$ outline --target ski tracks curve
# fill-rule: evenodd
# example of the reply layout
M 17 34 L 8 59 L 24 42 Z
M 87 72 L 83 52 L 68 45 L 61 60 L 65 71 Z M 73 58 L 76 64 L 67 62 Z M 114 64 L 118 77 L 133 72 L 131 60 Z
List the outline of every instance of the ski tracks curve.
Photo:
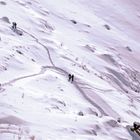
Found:
M 75 87 L 82 95 L 87 101 L 95 107 L 97 108 L 100 113 L 100 116 L 98 117 L 106 116 L 110 116 L 110 113 L 113 114 L 112 117 L 115 118 L 119 116 L 106 102 L 101 99 L 102 98 L 97 95 L 97 94 L 92 91 L 89 91 L 92 92 L 92 96 L 89 96 L 89 92 L 88 92 L 83 89 L 85 88 L 80 87 L 80 86 L 77 81 L 74 81 L 73 84 Z M 53 69 L 60 72 L 66 76 L 69 74 L 68 72 L 61 68 L 55 66 L 51 57 L 51 55 L 48 48 L 38 40 L 35 36 L 20 28 L 18 29 L 22 30 L 25 33 L 32 37 L 34 40 L 46 50 L 51 64 L 53 66 L 42 66 L 39 72 L 37 73 L 25 76 L 22 76 L 9 81 L 2 84 L 1 85 L 2 87 L 13 84 L 14 83 L 20 80 L 33 77 L 41 75 L 45 73 L 47 69 Z M 96 96 L 96 100 L 97 98 L 99 99 L 103 102 L 106 107 L 108 107 L 108 111 L 105 111 L 104 107 L 100 107 L 102 106 L 97 103 L 99 101 L 95 101 L 94 97 Z

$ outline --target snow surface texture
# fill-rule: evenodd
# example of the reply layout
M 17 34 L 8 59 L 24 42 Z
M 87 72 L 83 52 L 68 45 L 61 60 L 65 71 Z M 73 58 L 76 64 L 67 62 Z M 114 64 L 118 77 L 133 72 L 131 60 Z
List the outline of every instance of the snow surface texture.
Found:
M 135 140 L 139 137 L 129 132 L 128 126 L 135 121 L 140 121 L 140 29 L 140 4 L 139 0 L 51 0 L 4 0 L 0 2 L 0 95 L 0 140 Z M 21 36 L 11 30 L 12 22 L 17 22 L 18 29 L 23 35 Z M 73 83 L 68 82 L 68 73 L 74 74 L 75 78 Z

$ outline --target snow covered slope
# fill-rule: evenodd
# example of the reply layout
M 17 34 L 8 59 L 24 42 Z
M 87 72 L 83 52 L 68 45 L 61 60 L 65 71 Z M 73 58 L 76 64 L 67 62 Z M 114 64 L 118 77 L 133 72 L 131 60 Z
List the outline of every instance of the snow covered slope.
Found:
M 127 127 L 135 121 L 140 121 L 140 37 L 140 5 L 139 0 L 136 1 L 130 0 L 42 0 L 5 0 L 0 2 L 0 95 L 0 140 L 92 140 L 132 140 L 140 138 L 135 134 L 135 138 L 129 131 Z M 24 34 L 21 36 L 11 30 L 12 22 L 16 21 L 18 30 Z M 75 78 L 73 83 L 68 81 L 68 73 L 74 74 Z

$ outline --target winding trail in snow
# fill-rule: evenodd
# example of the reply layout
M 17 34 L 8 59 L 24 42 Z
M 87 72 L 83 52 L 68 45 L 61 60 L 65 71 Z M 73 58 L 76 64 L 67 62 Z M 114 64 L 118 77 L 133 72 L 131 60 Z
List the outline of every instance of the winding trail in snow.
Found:
M 73 84 L 76 88 L 82 95 L 86 100 L 99 110 L 100 114 L 98 114 L 99 117 L 106 116 L 112 116 L 114 118 L 118 118 L 119 116 L 108 104 L 101 99 L 101 97 L 99 97 L 95 92 L 94 94 L 91 90 L 93 96 L 91 97 L 87 94 L 90 92 L 85 92 L 83 87 L 82 89 L 76 81 L 74 81 Z M 35 74 L 24 76 L 17 78 L 14 79 L 8 82 L 2 84 L 2 86 L 5 86 L 10 85 L 20 80 L 37 76 L 44 74 L 47 70 L 48 69 L 53 69 L 60 72 L 66 76 L 69 74 L 68 72 L 58 67 L 52 66 L 43 66 L 40 71 L 41 72 L 39 72 Z M 101 107 L 96 102 L 104 102 L 103 106 L 105 106 L 109 109 L 106 110 Z M 97 99 L 99 100 L 97 101 L 98 100 L 94 101 L 96 99 Z M 93 100 L 94 97 L 95 99 Z
M 52 60 L 49 49 L 43 44 L 37 39 L 39 38 L 37 38 L 33 35 L 24 30 L 20 28 L 19 29 L 30 36 L 40 45 L 46 50 L 51 64 L 53 65 L 51 66 L 55 66 Z
M 44 73 L 45 73 L 46 70 L 42 67 L 40 71 L 37 73 L 25 76 L 22 76 L 11 80 L 7 82 L 1 84 L 2 88 L 4 86 L 10 85 L 20 80 L 24 79 L 29 78 L 40 75 Z
M 83 90 L 85 89 L 81 87 L 80 86 L 76 80 L 73 83 L 73 84 L 77 90 L 81 93 L 84 98 L 95 107 L 97 108 L 97 110 L 101 113 L 97 115 L 100 117 L 105 116 L 111 116 L 116 119 L 116 118 L 120 117 L 104 100 L 98 95 L 92 91 L 88 92 L 90 91 Z M 63 69 L 60 68 L 55 66 L 55 64 L 54 64 L 52 59 L 48 48 L 43 44 L 33 35 L 22 29 L 19 30 L 21 30 L 25 33 L 32 37 L 32 38 L 46 50 L 51 64 L 53 65 L 51 66 L 42 66 L 39 72 L 34 74 L 26 75 L 28 76 L 23 76 L 16 78 L 4 83 L 2 83 L 2 87 L 10 85 L 20 80 L 37 76 L 44 74 L 47 70 L 48 69 L 53 69 L 60 72 L 66 76 L 68 76 L 69 73 Z M 103 105 L 99 104 L 102 103 L 103 103 Z M 106 109 L 107 107 L 107 111 Z
M 75 80 L 73 83 L 73 84 L 78 91 L 79 91 L 86 100 L 99 110 L 100 114 L 100 117 L 105 116 L 110 116 L 116 119 L 117 119 L 121 116 L 113 110 L 101 97 L 91 90 L 86 91 L 86 89 L 80 87 L 79 83 Z M 46 68 L 50 68 L 58 71 L 63 73 L 67 76 L 69 73 L 66 71 L 58 67 L 48 67 Z

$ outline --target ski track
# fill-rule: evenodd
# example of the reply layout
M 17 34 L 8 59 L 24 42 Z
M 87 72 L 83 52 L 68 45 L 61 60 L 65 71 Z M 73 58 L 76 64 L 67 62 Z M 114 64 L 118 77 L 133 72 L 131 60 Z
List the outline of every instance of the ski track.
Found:
M 48 48 L 43 44 L 33 35 L 24 30 L 20 28 L 19 29 L 30 36 L 40 45 L 46 50 L 50 61 L 53 67 L 54 66 L 55 66 L 53 62 Z
M 100 114 L 98 114 L 99 117 L 108 116 L 110 115 L 108 114 L 116 114 L 111 116 L 115 118 L 115 119 L 120 117 L 119 116 L 113 109 L 112 111 L 112 109 L 108 104 L 101 99 L 101 97 L 100 97 L 95 93 L 91 91 L 92 93 L 92 97 L 89 96 L 89 92 L 85 92 L 83 87 L 82 89 L 77 82 L 76 83 L 76 79 L 73 83 L 73 84 L 75 87 L 82 95 L 87 101 L 99 110 Z M 24 76 L 17 78 L 14 79 L 8 82 L 2 84 L 2 88 L 4 86 L 10 85 L 20 80 L 37 76 L 42 75 L 48 70 L 46 69 L 53 69 L 62 73 L 67 77 L 68 74 L 70 74 L 66 71 L 58 67 L 54 66 L 42 66 L 41 70 L 38 73 L 25 76 Z M 92 99 L 96 97 L 97 99 L 98 97 L 98 101 L 104 102 L 104 106 L 107 106 L 109 111 L 107 112 L 94 101 L 95 99 L 94 100 Z
M 72 84 L 73 88 L 77 90 L 80 95 L 87 101 L 96 109 L 94 110 L 91 109 L 93 108 L 88 108 L 91 112 L 89 113 L 94 113 L 91 115 L 95 115 L 97 116 L 99 120 L 98 119 L 99 124 L 97 124 L 97 129 L 93 126 L 96 125 L 96 120 L 94 125 L 94 121 L 91 121 L 90 126 L 86 125 L 86 127 L 93 127 L 93 129 L 81 128 L 79 129 L 82 130 L 79 135 L 78 130 L 79 132 L 79 130 L 75 128 L 65 128 L 64 133 L 62 128 L 62 135 L 65 135 L 65 132 L 71 131 L 75 136 L 75 134 L 80 137 L 78 138 L 81 140 L 83 139 L 79 136 L 82 135 L 84 139 L 84 136 L 89 135 L 91 135 L 91 139 L 101 139 L 97 137 L 99 136 L 104 137 L 100 140 L 107 139 L 108 139 L 109 136 L 109 140 L 112 139 L 117 140 L 127 140 L 132 138 L 134 140 L 139 140 L 139 136 L 138 136 L 134 133 L 130 131 L 130 126 L 127 126 L 124 123 L 122 119 L 120 123 L 121 124 L 117 123 L 118 118 L 125 118 L 122 113 L 124 110 L 124 112 L 126 116 L 126 122 L 129 123 L 130 123 L 135 120 L 132 119 L 132 121 L 130 116 L 130 121 L 128 118 L 127 120 L 127 115 L 131 115 L 131 113 L 133 117 L 139 118 L 135 111 L 135 114 L 132 109 L 132 105 L 139 113 L 139 110 L 137 106 L 138 104 L 136 103 L 140 103 L 140 100 L 138 94 L 137 96 L 135 95 L 136 93 L 131 92 L 128 88 L 132 87 L 133 88 L 137 87 L 135 85 L 131 85 L 130 81 L 127 81 L 127 78 L 123 78 L 123 72 L 117 73 L 117 70 L 111 71 L 113 70 L 112 66 L 111 69 L 107 71 L 109 71 L 109 73 L 103 72 L 97 70 L 97 71 L 106 78 L 102 79 L 111 85 L 111 87 L 115 87 L 119 93 L 121 93 L 127 97 L 129 98 L 124 98 L 124 101 L 121 96 L 120 98 L 122 99 L 118 102 L 120 102 L 120 106 L 119 104 L 118 107 L 114 107 L 116 102 L 112 105 L 110 99 L 113 98 L 114 100 L 111 101 L 118 100 L 119 100 L 119 95 L 115 95 L 115 98 L 114 95 L 112 93 L 116 92 L 111 88 L 112 90 L 111 94 L 108 96 L 112 98 L 110 98 L 107 97 L 106 99 L 103 98 L 106 91 L 107 92 L 111 89 L 107 89 L 105 90 L 94 87 L 90 84 L 88 84 L 81 78 L 75 76 L 74 80 Z M 40 38 L 35 32 L 30 33 L 28 30 L 18 27 L 19 31 L 25 34 L 25 37 L 29 38 L 29 40 L 31 39 L 35 43 L 41 47 L 45 53 L 47 60 L 48 64 L 44 63 L 41 65 L 39 65 L 39 67 L 38 71 L 31 73 L 28 75 L 22 75 L 22 74 L 18 77 L 13 78 L 3 83 L 1 83 L 0 88 L 0 93 L 5 93 L 3 92 L 7 89 L 6 88 L 9 90 L 7 86 L 14 86 L 14 83 L 19 82 L 26 79 L 35 78 L 42 75 L 44 76 L 47 72 L 47 70 L 50 70 L 54 72 L 58 73 L 64 77 L 64 78 L 68 78 L 69 70 L 65 70 L 65 68 L 61 68 L 61 66 L 57 66 L 57 61 L 54 61 L 53 58 L 53 53 L 49 47 L 47 45 L 50 41 L 50 43 L 54 43 L 56 46 L 55 41 L 52 41 L 47 38 Z M 39 19 L 47 19 L 46 18 L 47 14 L 49 13 L 49 14 L 53 16 L 55 22 L 57 22 L 54 17 L 56 17 L 66 22 L 71 22 L 72 20 L 77 22 L 77 30 L 79 29 L 79 32 L 84 32 L 82 24 L 84 25 L 83 22 L 85 22 L 86 17 L 85 15 L 88 15 L 88 12 L 85 11 L 84 14 L 80 11 L 81 12 L 80 15 L 83 15 L 83 16 L 80 20 L 79 12 L 79 8 L 77 12 L 77 8 L 74 8 L 74 12 L 71 3 L 69 3 L 70 9 L 71 14 L 70 15 L 67 13 L 69 9 L 66 8 L 67 12 L 66 11 L 66 15 L 62 13 L 61 12 L 62 7 L 57 3 L 61 3 L 61 2 L 54 1 L 58 7 L 56 6 L 56 9 L 54 9 L 53 4 L 53 0 L 52 1 L 50 0 L 50 9 L 49 8 L 49 6 L 43 7 L 42 6 L 40 3 L 41 1 L 39 2 L 35 0 L 28 1 L 24 1 L 20 0 L 21 1 L 15 0 L 13 1 L 15 2 L 21 6 L 24 8 L 27 8 L 27 11 L 31 12 L 32 15 L 38 18 L 38 13 L 44 16 Z M 115 43 L 110 44 L 112 39 L 113 41 L 113 37 L 112 37 L 108 34 L 101 32 L 100 32 L 100 25 L 98 27 L 98 22 L 100 22 L 100 24 L 103 24 L 107 23 L 113 32 L 114 29 L 112 29 L 116 26 L 117 31 L 115 31 L 114 32 L 113 36 L 116 34 L 115 39 L 117 36 L 118 35 L 123 37 L 122 34 L 116 32 L 121 29 L 117 28 L 120 26 L 117 26 L 109 21 L 109 17 L 108 16 L 108 20 L 106 20 L 107 16 L 106 15 L 102 15 L 102 11 L 100 16 L 100 13 L 99 15 L 97 14 L 97 19 L 99 16 L 99 18 L 97 21 L 96 19 L 96 15 L 94 20 L 94 14 L 93 12 L 92 14 L 94 21 L 91 20 L 91 22 L 87 20 L 87 24 L 84 24 L 91 26 L 94 31 L 95 29 L 95 34 L 91 32 L 89 39 L 91 42 L 89 43 L 95 43 L 97 38 L 97 42 L 98 42 L 98 37 L 100 38 L 99 42 L 103 42 L 103 46 L 107 46 L 105 45 L 105 41 L 108 47 L 109 44 L 111 46 L 112 44 L 112 47 Z M 35 134 L 33 135 L 30 134 L 30 130 L 28 130 L 28 128 L 30 129 L 27 125 L 27 131 L 23 124 L 11 124 L 8 122 L 4 123 L 3 121 L 1 124 L 0 122 L 0 133 L 2 137 L 3 138 L 5 134 L 10 135 L 12 139 L 16 139 L 20 140 L 25 139 L 34 140 L 39 139 L 41 140 L 41 138 L 37 138 L 36 135 L 37 137 L 36 133 L 32 132 Z M 94 8 L 96 10 L 96 5 L 97 3 L 97 9 L 100 8 L 100 4 L 98 8 L 98 3 L 99 5 L 100 1 L 96 3 L 97 2 L 95 0 L 91 1 L 89 0 L 87 0 L 85 3 L 88 3 L 89 2 L 88 8 L 90 9 L 90 7 L 94 12 Z M 95 44 L 95 51 L 94 49 L 89 50 L 93 53 L 95 53 L 95 55 L 99 53 L 99 57 L 103 52 L 103 54 L 105 53 L 103 48 L 101 48 L 100 47 L 101 46 L 97 43 L 97 50 L 96 49 L 96 43 Z M 62 36 L 62 41 L 61 38 L 61 32 L 64 33 L 66 27 L 71 27 L 71 24 L 68 24 L 62 31 L 58 29 L 57 35 L 55 36 L 60 35 L 60 39 L 59 41 L 64 43 L 65 45 L 65 38 L 67 42 L 67 40 L 68 39 Z M 80 64 L 68 57 L 64 55 L 65 56 L 60 56 L 65 59 L 66 59 L 75 64 L 77 63 L 77 65 L 81 66 Z M 80 117 L 79 115 L 79 120 L 84 119 L 82 120 L 83 122 L 82 127 L 84 127 L 84 123 L 85 116 L 86 118 L 88 123 L 88 116 L 90 119 L 90 114 L 88 115 L 84 115 L 84 117 Z M 117 62 L 113 59 L 109 58 L 113 64 L 117 67 L 119 63 L 114 64 Z M 47 23 L 50 19 L 49 18 L 46 20 L 44 20 L 43 23 L 46 29 L 47 28 L 48 30 L 47 24 L 44 24 L 44 21 Z M 115 123 L 119 124 L 118 125 L 117 127 L 115 126 L 113 126 L 112 118 L 115 119 Z M 6 109 L 12 108 L 11 107 L 12 105 L 6 104 Z M 102 4 L 106 1 L 102 0 L 104 1 L 101 0 L 102 5 L 101 6 L 107 7 L 109 6 Z M 130 133 L 131 137 L 126 134 L 126 131 L 124 134 L 124 130 L 128 131 Z M 95 7 L 93 6 L 92 8 L 90 6 L 91 2 L 94 2 L 95 6 Z M 49 30 L 48 32 L 44 32 L 44 35 L 48 34 L 49 36 L 51 31 Z M 104 37 L 107 35 L 107 41 L 106 39 L 99 35 L 102 33 Z M 124 40 L 119 39 L 122 41 L 123 41 L 127 42 L 127 40 L 129 39 L 124 37 Z M 137 81 L 133 81 L 131 82 L 136 82 L 140 84 L 139 80 L 138 79 L 134 79 Z M 95 27 L 96 28 L 97 28 L 97 33 L 99 28 L 99 34 L 96 35 L 96 31 Z M 119 8 L 119 4 L 121 5 L 123 3 L 114 4 L 114 5 L 118 5 L 118 9 Z M 130 48 L 131 47 L 131 43 L 128 42 L 125 45 L 129 44 Z M 118 46 L 123 46 L 123 43 L 118 44 Z M 59 114 L 56 113 L 58 116 L 58 120 L 56 119 L 56 123 L 59 119 Z M 109 13 L 111 13 L 112 18 L 113 16 L 112 11 L 109 11 Z M 115 18 L 113 19 L 117 19 L 117 16 L 119 16 L 119 13 L 118 15 L 113 17 Z M 38 31 L 41 31 L 44 29 L 42 28 L 40 29 L 36 30 Z M 94 138 L 94 132 L 95 134 L 97 133 L 96 138 Z M 107 22 L 103 22 L 99 20 L 99 19 L 103 19 L 103 21 L 105 21 Z M 128 33 L 129 33 L 129 30 L 127 31 L 126 29 L 125 34 Z M 94 36 L 95 38 L 95 40 L 94 40 L 93 40 L 91 36 Z M 111 0 L 108 5 L 110 5 L 113 1 Z M 134 72 L 133 67 L 129 67 L 133 70 L 131 71 Z M 126 103 L 121 104 L 121 101 L 124 102 L 126 101 Z M 32 5 L 32 2 L 35 2 L 35 5 Z M 40 25 L 40 24 L 36 24 L 38 28 Z M 127 105 L 128 102 L 132 104 L 131 105 Z M 119 111 L 119 107 L 122 109 L 119 113 Z M 97 23 L 97 27 L 96 26 L 93 22 Z M 83 5 L 85 1 L 81 1 L 82 3 Z M 58 21 L 58 27 L 55 29 L 59 28 L 59 23 Z M 9 4 L 6 0 L 6 5 Z M 87 33 L 90 33 L 90 31 L 87 30 Z M 4 106 L 1 102 L 1 107 Z M 109 134 L 110 135 L 112 135 L 112 138 L 110 138 Z M 79 0 L 78 1 L 73 4 L 80 2 Z M 120 10 L 122 12 L 122 16 L 125 11 L 124 12 Z M 82 18 L 85 16 L 85 20 L 84 18 L 82 21 Z M 70 37 L 72 32 L 69 34 L 68 34 Z M 133 52 L 133 48 L 132 48 L 131 52 L 132 53 Z M 124 70 L 128 68 L 127 65 Z M 64 1 L 62 0 L 62 3 L 64 2 L 65 4 L 65 0 Z M 110 56 L 116 57 L 111 54 Z M 44 103 L 42 107 L 41 105 L 41 108 L 44 107 Z M 30 5 L 34 6 L 30 8 Z M 85 6 L 80 5 L 82 6 L 81 9 Z M 66 30 L 66 32 L 69 32 L 69 30 Z M 120 107 L 122 105 L 124 105 L 124 107 Z M 116 109 L 113 110 L 113 107 L 116 108 Z M 45 132 L 45 136 L 47 133 L 49 132 Z M 96 13 L 98 13 L 98 11 L 96 12 L 95 10 L 95 14 Z M 117 23 L 117 20 L 116 21 L 113 23 Z M 117 40 L 114 42 L 120 41 L 116 39 Z M 76 119 L 78 120 L 78 116 L 75 117 L 77 117 Z M 43 10 L 45 9 L 46 9 L 49 11 Z M 53 19 L 52 21 L 52 26 L 53 24 Z M 100 51 L 100 50 L 101 49 L 103 49 L 101 52 Z M 123 68 L 119 68 L 122 70 L 123 70 Z M 125 105 L 129 107 L 128 108 L 126 107 L 125 106 Z M 110 116 L 108 117 L 103 117 L 105 116 Z M 51 1 L 52 3 L 52 8 L 51 5 Z M 73 27 L 76 25 L 74 25 L 72 24 Z M 53 29 L 53 26 L 50 27 Z M 98 47 L 99 45 L 99 49 L 99 50 L 98 51 Z M 39 125 L 35 126 L 38 127 L 39 127 Z M 122 133 L 121 135 L 121 130 L 122 129 Z M 47 1 L 49 4 L 49 0 Z M 59 7 L 61 9 L 57 9 Z M 113 10 L 116 11 L 117 14 L 117 10 Z M 57 15 L 57 11 L 59 11 L 58 13 Z M 96 63 L 95 61 L 95 65 L 96 67 Z M 59 108 L 58 106 L 58 110 L 60 110 Z M 38 113 L 37 111 L 37 115 L 39 115 Z M 68 117 L 70 117 L 71 113 Z M 11 121 L 12 121 L 11 117 L 10 120 Z M 70 120 L 66 121 L 66 123 Z M 128 35 L 129 36 L 131 34 L 128 34 Z M 83 35 L 82 40 L 84 37 Z M 80 49 L 79 52 L 77 53 L 80 53 Z M 14 111 L 17 113 L 19 112 Z M 10 137 L 7 139 L 9 140 Z M 77 7 L 79 6 L 77 5 L 76 5 Z M 113 5 L 112 9 L 114 7 Z M 80 28 L 78 28 L 79 25 Z M 90 38 L 90 36 L 91 37 L 91 41 Z M 135 45 L 135 44 L 136 43 L 132 44 Z M 98 52 L 96 54 L 96 51 Z M 77 58 L 80 56 L 76 55 L 78 56 Z M 98 82 L 98 81 L 99 80 L 95 81 Z M 4 94 L 1 95 L 4 96 Z M 91 116 L 91 117 L 95 118 L 92 116 Z M 101 122 L 101 124 L 100 124 L 100 120 Z M 58 135 L 57 132 L 56 135 Z M 122 137 L 122 134 L 124 135 Z M 68 6 L 63 6 L 66 7 Z M 90 12 L 89 15 L 90 17 Z M 8 18 L 11 20 L 9 17 Z M 41 23 L 43 22 L 38 22 Z M 63 26 L 63 21 L 62 24 Z M 81 43 L 83 46 L 82 42 Z M 47 109 L 49 110 L 48 107 Z M 40 133 L 41 135 L 41 130 Z M 3 2 L 2 0 L 1 2 Z M 123 8 L 122 6 L 121 8 Z M 36 7 L 36 11 L 35 9 Z M 85 10 L 87 9 L 83 9 Z M 49 12 L 47 13 L 45 12 Z M 49 17 L 51 18 L 51 16 Z M 119 22 L 121 22 L 120 20 Z M 81 28 L 80 26 L 81 24 Z M 72 27 L 72 31 L 73 29 Z M 40 32 L 36 32 L 38 33 Z M 0 39 L 1 41 L 1 37 Z M 42 40 L 44 39 L 44 41 Z M 108 43 L 109 41 L 110 43 Z M 55 98 L 57 98 L 56 96 Z M 127 112 L 128 110 L 128 114 Z M 51 115 L 53 115 L 52 113 Z M 109 118 L 109 122 L 108 120 Z M 111 122 L 110 120 L 111 118 Z M 67 125 L 69 125 L 68 123 Z M 79 125 L 78 123 L 77 125 Z M 126 128 L 124 127 L 126 126 Z M 123 127 L 123 129 L 121 128 Z M 33 129 L 32 131 L 34 131 Z M 99 135 L 98 133 L 99 131 Z M 104 136 L 105 134 L 105 138 Z M 60 135 L 59 137 L 61 137 Z M 1 136 L 0 138 L 1 140 Z M 66 137 L 65 139 L 67 139 Z M 124 4 L 125 6 L 125 3 Z M 54 5 L 55 7 L 55 4 Z M 125 22 L 125 19 L 124 20 Z M 126 21 L 127 23 L 127 20 Z M 60 22 L 61 24 L 61 21 Z M 130 24 L 131 26 L 131 23 Z M 56 25 L 57 27 L 57 24 Z M 60 27 L 61 29 L 61 26 Z M 104 29 L 101 29 L 102 30 Z M 86 33 L 86 30 L 85 31 Z M 123 33 L 123 30 L 122 31 Z M 133 38 L 133 35 L 132 36 Z M 119 51 L 118 52 L 119 54 Z M 121 54 L 120 55 L 121 57 Z M 79 63 L 79 60 L 78 61 Z M 94 61 L 93 62 L 94 64 Z M 97 66 L 98 68 L 98 65 Z M 109 66 L 110 68 L 110 65 Z M 126 72 L 127 74 L 127 71 Z M 69 82 L 68 83 L 69 85 Z M 96 84 L 95 85 L 96 87 Z M 79 99 L 80 101 L 80 98 Z M 121 116 L 122 114 L 122 117 Z M 42 136 L 43 138 L 43 135 Z M 49 138 L 49 135 L 48 136 Z
M 94 92 L 90 90 L 90 92 L 92 92 L 92 96 L 89 95 L 89 90 L 88 92 L 84 91 L 85 89 L 79 86 L 78 82 L 76 82 L 76 79 L 73 83 L 73 84 L 75 87 L 82 95 L 87 101 L 99 110 L 100 114 L 97 115 L 100 117 L 104 116 L 108 116 L 110 115 L 115 118 L 115 119 L 120 117 L 112 108 L 95 93 Z M 58 71 L 62 73 L 66 76 L 69 74 L 68 72 L 60 68 L 55 66 L 51 57 L 51 55 L 48 48 L 38 40 L 39 39 L 35 37 L 35 36 L 20 28 L 18 28 L 22 31 L 27 34 L 31 37 L 40 45 L 46 50 L 51 64 L 53 65 L 51 66 L 42 66 L 40 71 L 37 73 L 25 76 L 22 76 L 9 81 L 1 84 L 2 87 L 13 84 L 14 83 L 20 80 L 23 80 L 24 79 L 33 77 L 41 75 L 45 73 L 47 69 L 53 69 Z M 96 102 L 94 98 L 97 98 L 99 103 L 99 101 L 103 102 L 103 105 L 107 107 L 109 111 L 105 111 L 102 106 L 101 108 L 100 105 L 97 103 Z M 0 92 L 2 92 L 5 90 L 3 89 L 4 90 Z M 113 115 L 114 114 L 116 115 Z

